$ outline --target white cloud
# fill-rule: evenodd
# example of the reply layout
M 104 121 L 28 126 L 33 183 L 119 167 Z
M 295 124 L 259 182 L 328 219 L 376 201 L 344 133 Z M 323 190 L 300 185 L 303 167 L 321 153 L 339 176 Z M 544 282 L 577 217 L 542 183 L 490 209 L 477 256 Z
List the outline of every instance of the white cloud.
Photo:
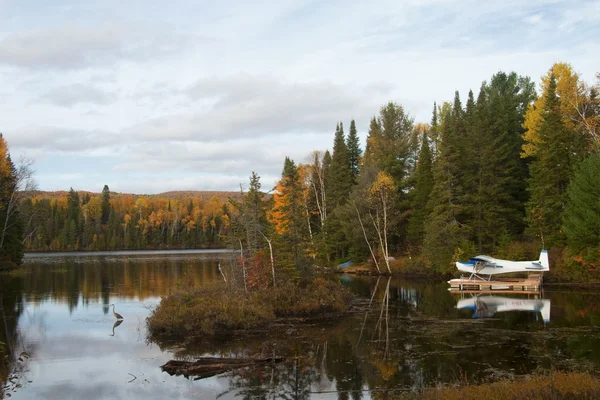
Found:
M 253 138 L 266 135 L 299 134 L 310 132 L 329 132 L 336 122 L 349 117 L 367 119 L 389 95 L 390 89 L 375 85 L 367 87 L 343 86 L 325 82 L 300 82 L 290 83 L 271 76 L 238 75 L 233 77 L 202 78 L 186 90 L 190 100 L 200 102 L 199 110 L 190 112 L 163 116 L 133 126 L 126 131 L 144 140 L 201 140 L 205 141 L 238 138 Z
M 388 100 L 399 102 L 418 121 L 429 121 L 433 102 L 451 101 L 455 89 L 464 97 L 499 70 L 530 76 L 536 83 L 554 62 L 569 61 L 585 80 L 592 80 L 598 68 L 600 1 L 582 0 L 575 9 L 567 0 L 496 1 L 406 0 L 316 2 L 309 0 L 201 3 L 183 0 L 172 3 L 150 2 L 142 9 L 130 2 L 104 1 L 56 3 L 30 8 L 16 1 L 7 5 L 10 12 L 0 15 L 0 78 L 2 127 L 14 157 L 24 154 L 37 157 L 40 186 L 46 189 L 65 189 L 64 178 L 86 166 L 83 177 L 72 176 L 74 186 L 96 190 L 101 184 L 115 182 L 122 191 L 153 192 L 184 188 L 236 190 L 253 169 L 269 180 L 268 187 L 280 174 L 284 156 L 291 156 L 299 163 L 311 149 L 331 148 L 335 123 L 356 119 L 363 144 L 370 117 Z
M 59 153 L 64 153 L 91 154 L 96 151 L 106 148 L 117 148 L 120 142 L 120 137 L 115 133 L 99 129 L 91 130 L 69 128 L 54 126 L 33 126 L 29 128 L 21 128 L 16 136 L 13 132 L 9 132 L 7 141 L 11 149 L 16 148 L 24 150 L 41 150 Z
M 541 22 L 543 17 L 541 13 L 537 13 L 526 17 L 525 16 L 524 21 L 530 24 L 535 25 Z
M 106 24 L 90 26 L 65 24 L 57 26 L 27 31 L 19 31 L 7 34 L 0 41 L 0 63 L 14 67 L 67 69 L 98 66 L 113 63 L 119 60 L 135 60 L 142 61 L 181 51 L 188 41 L 183 36 L 172 33 L 158 32 L 136 24 Z
M 117 98 L 116 94 L 99 89 L 91 85 L 77 83 L 53 88 L 41 96 L 40 95 L 39 101 L 46 102 L 59 106 L 68 107 L 83 103 L 102 105 L 106 105 L 115 102 Z

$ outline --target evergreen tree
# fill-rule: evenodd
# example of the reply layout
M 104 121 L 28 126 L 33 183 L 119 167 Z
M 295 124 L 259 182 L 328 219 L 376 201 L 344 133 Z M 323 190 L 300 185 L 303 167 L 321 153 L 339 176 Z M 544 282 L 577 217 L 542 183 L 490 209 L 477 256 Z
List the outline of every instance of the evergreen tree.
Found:
M 253 170 L 250 180 L 250 184 L 248 192 L 244 195 L 242 207 L 242 215 L 248 251 L 252 254 L 257 250 L 263 246 L 259 245 L 264 242 L 263 235 L 266 235 L 266 209 L 267 205 L 264 199 L 265 195 L 261 190 L 260 177 Z
M 377 151 L 382 139 L 382 129 L 379 122 L 376 117 L 373 117 L 370 122 L 363 162 L 365 166 L 371 166 L 375 168 L 377 167 Z
M 429 138 L 431 143 L 432 149 L 432 155 L 435 160 L 438 152 L 439 140 L 440 133 L 439 131 L 438 114 L 437 105 L 435 101 L 434 103 L 430 129 L 429 134 Z
M 410 243 L 417 244 L 421 243 L 424 233 L 424 228 L 426 219 L 429 213 L 428 204 L 431 193 L 434 183 L 432 153 L 427 132 L 423 132 L 421 140 L 421 147 L 419 152 L 418 161 L 415 171 L 415 185 L 412 194 L 412 213 L 409 219 L 407 231 L 407 239 Z
M 410 153 L 410 140 L 413 129 L 413 121 L 411 117 L 405 113 L 403 107 L 395 103 L 391 102 L 381 108 L 378 119 L 374 118 L 371 121 L 365 155 L 365 165 L 372 166 L 379 170 L 386 172 L 393 178 L 396 187 L 399 193 L 405 188 L 405 184 L 404 180 L 408 171 L 408 164 Z
M 72 188 L 70 188 L 67 199 L 68 202 L 67 213 L 69 220 L 74 220 L 72 221 L 78 222 L 81 210 L 80 205 L 80 199 L 78 193 Z
M 326 193 L 326 207 L 327 213 L 332 210 L 331 203 L 331 196 L 329 192 L 331 185 L 331 179 L 332 181 L 331 173 L 332 157 L 330 151 L 326 150 L 324 155 L 322 165 L 323 163 L 324 186 Z
M 355 121 L 352 119 L 350 126 L 349 134 L 347 140 L 347 146 L 349 157 L 350 166 L 352 174 L 353 180 L 353 184 L 356 184 L 356 181 L 359 174 L 360 166 L 360 159 L 362 151 L 360 147 Z
M 108 222 L 110 214 L 111 207 L 110 206 L 110 191 L 108 186 L 104 185 L 102 192 L 101 199 L 101 208 L 102 212 L 101 217 L 101 221 L 102 225 L 106 225 Z
M 68 240 L 70 248 L 74 249 L 78 249 L 79 237 L 79 223 L 81 214 L 80 199 L 78 193 L 71 187 L 67 198 L 68 200 L 67 206 L 68 232 L 67 234 L 69 239 Z
M 457 217 L 459 207 L 458 203 L 457 190 L 459 178 L 457 170 L 454 166 L 457 148 L 456 143 L 456 127 L 459 126 L 454 120 L 461 117 L 462 111 L 456 116 L 453 111 L 460 107 L 460 101 L 456 95 L 454 109 L 444 108 L 442 116 L 442 123 L 440 127 L 440 140 L 437 157 L 434 169 L 434 184 L 428 205 L 431 213 L 425 228 L 424 245 L 423 251 L 426 257 L 436 270 L 445 273 L 450 272 L 451 262 L 460 243 L 460 226 Z
M 343 126 L 340 122 L 336 127 L 331 165 L 329 169 L 329 175 L 327 191 L 328 195 L 328 205 L 332 210 L 336 207 L 345 203 L 348 198 L 352 185 L 352 172 L 350 166 L 350 162 L 349 155 L 345 140 Z
M 526 161 L 520 157 L 523 130 L 524 112 L 535 95 L 534 87 L 528 78 L 518 77 L 515 72 L 508 74 L 501 72 L 493 76 L 489 84 L 483 83 L 477 105 L 477 116 L 476 137 L 470 136 L 470 140 L 479 147 L 478 170 L 479 181 L 477 191 L 479 195 L 478 204 L 481 211 L 479 228 L 476 234 L 480 250 L 492 251 L 499 244 L 503 237 L 514 238 L 524 230 L 523 218 L 525 213 L 524 205 L 527 200 L 526 184 L 528 175 Z
M 543 119 L 538 132 L 539 136 L 539 143 L 535 157 L 530 166 L 529 190 L 531 197 L 527 205 L 527 217 L 530 233 L 540 235 L 546 246 L 559 245 L 563 243 L 564 236 L 561 230 L 562 217 L 566 202 L 566 190 L 572 174 L 573 167 L 582 151 L 573 140 L 573 136 L 564 124 L 560 110 L 560 100 L 556 93 L 556 80 L 553 74 L 549 83 L 544 106 Z
M 579 166 L 576 170 L 570 183 L 567 190 L 567 205 L 564 213 L 563 228 L 566 235 L 568 245 L 576 252 L 580 252 L 587 251 L 591 253 L 597 253 L 600 247 L 600 153 L 596 152 L 587 157 Z

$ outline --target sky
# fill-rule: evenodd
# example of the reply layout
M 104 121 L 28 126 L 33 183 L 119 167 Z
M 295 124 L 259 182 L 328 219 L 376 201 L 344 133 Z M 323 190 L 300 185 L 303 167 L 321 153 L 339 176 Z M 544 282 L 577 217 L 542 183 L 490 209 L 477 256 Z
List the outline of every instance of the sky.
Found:
M 554 62 L 568 62 L 590 84 L 600 69 L 600 1 L 506 0 L 472 1 L 428 0 L 319 1 L 309 0 L 205 1 L 103 0 L 0 0 L 0 130 L 7 142 L 13 159 L 32 158 L 39 190 L 85 190 L 99 192 L 106 183 L 111 191 L 146 194 L 177 190 L 239 190 L 240 184 L 247 188 L 249 175 L 256 170 L 266 191 L 275 186 L 287 155 L 299 163 L 307 161 L 310 151 L 331 148 L 337 121 L 344 122 L 346 133 L 351 119 L 355 119 L 364 148 L 369 121 L 384 103 L 395 101 L 418 122 L 429 122 L 434 102 L 452 101 L 456 89 L 465 100 L 469 89 L 477 90 L 482 82 L 501 70 L 529 77 L 537 84 Z

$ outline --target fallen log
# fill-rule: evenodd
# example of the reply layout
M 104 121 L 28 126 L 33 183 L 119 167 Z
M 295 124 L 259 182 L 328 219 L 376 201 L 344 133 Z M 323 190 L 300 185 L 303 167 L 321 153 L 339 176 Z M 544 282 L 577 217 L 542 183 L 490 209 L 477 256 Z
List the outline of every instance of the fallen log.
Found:
M 187 378 L 192 377 L 196 380 L 211 377 L 219 374 L 237 369 L 246 367 L 272 363 L 278 363 L 285 359 L 276 357 L 266 358 L 225 358 L 205 357 L 192 362 L 191 361 L 171 360 L 161 366 L 162 370 L 170 375 L 182 375 Z

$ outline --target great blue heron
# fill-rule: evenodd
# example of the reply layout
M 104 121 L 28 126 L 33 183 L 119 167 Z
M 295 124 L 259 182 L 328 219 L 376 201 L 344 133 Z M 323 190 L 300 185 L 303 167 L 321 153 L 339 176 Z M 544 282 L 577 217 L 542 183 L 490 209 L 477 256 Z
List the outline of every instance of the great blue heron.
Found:
M 113 307 L 113 314 L 117 320 L 122 320 L 124 319 L 123 316 L 118 313 L 115 312 L 115 305 L 113 304 L 110 305 Z

